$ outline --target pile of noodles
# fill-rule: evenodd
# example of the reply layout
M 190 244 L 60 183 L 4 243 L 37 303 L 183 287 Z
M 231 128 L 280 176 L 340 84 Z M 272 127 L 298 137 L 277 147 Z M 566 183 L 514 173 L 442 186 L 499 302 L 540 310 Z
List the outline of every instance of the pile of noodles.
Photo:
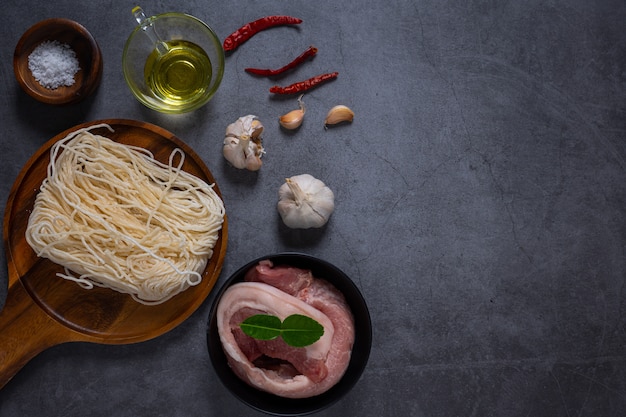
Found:
M 92 134 L 91 130 L 103 127 L 111 128 L 107 125 L 98 125 L 73 132 L 53 145 L 47 175 L 36 198 L 26 231 L 26 240 L 36 253 L 64 267 L 65 273 L 58 276 L 74 281 L 84 288 L 103 287 L 129 294 L 137 301 L 146 304 L 159 304 L 190 287 L 201 282 L 204 269 L 213 252 L 225 215 L 224 204 L 211 185 L 181 169 L 186 155 L 178 148 L 171 153 L 168 164 L 159 163 L 146 149 L 118 143 L 103 136 Z

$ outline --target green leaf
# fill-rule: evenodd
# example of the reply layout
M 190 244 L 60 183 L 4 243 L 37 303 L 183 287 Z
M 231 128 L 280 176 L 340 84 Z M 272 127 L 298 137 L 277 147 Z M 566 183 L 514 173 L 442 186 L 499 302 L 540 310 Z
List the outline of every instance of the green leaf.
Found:
M 304 347 L 314 343 L 321 338 L 324 333 L 324 329 L 322 325 L 313 319 L 303 315 L 295 314 L 287 317 L 283 322 L 276 316 L 262 314 L 258 314 L 249 317 L 240 324 L 240 327 L 245 334 L 259 340 L 273 340 L 280 335 L 288 345 L 295 347 Z
M 296 347 L 303 347 L 312 344 L 321 338 L 324 333 L 324 329 L 322 325 L 313 319 L 303 315 L 295 314 L 285 318 L 282 324 L 282 331 L 281 335 L 284 341 L 291 346 Z
M 240 325 L 242 331 L 249 336 L 259 340 L 273 340 L 281 334 L 281 320 L 277 317 L 269 315 L 259 314 L 248 317 Z

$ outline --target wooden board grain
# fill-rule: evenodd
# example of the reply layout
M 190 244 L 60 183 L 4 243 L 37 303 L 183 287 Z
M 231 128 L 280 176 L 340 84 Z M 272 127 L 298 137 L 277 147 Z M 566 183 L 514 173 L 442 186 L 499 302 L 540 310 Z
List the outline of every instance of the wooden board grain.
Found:
M 38 258 L 25 240 L 25 230 L 39 187 L 46 176 L 52 144 L 78 129 L 103 123 L 112 127 L 114 132 L 101 128 L 91 131 L 125 144 L 142 147 L 151 151 L 157 160 L 167 164 L 171 151 L 179 147 L 187 155 L 182 169 L 212 184 L 221 198 L 221 193 L 211 173 L 198 155 L 187 145 L 171 133 L 155 125 L 131 120 L 112 119 L 92 122 L 77 126 L 56 136 L 41 147 L 22 169 L 11 190 L 5 211 L 3 235 L 7 261 L 9 287 L 5 306 L 0 315 L 0 388 L 33 357 L 48 347 L 64 342 L 77 341 L 112 344 L 123 344 L 144 341 L 158 336 L 172 329 L 191 315 L 208 296 L 220 274 L 227 247 L 227 221 L 226 217 L 212 256 L 203 274 L 203 281 L 198 285 L 190 288 L 161 305 L 149 306 L 138 303 L 129 296 L 105 288 L 83 289 L 75 283 L 55 276 L 64 269 L 46 259 Z

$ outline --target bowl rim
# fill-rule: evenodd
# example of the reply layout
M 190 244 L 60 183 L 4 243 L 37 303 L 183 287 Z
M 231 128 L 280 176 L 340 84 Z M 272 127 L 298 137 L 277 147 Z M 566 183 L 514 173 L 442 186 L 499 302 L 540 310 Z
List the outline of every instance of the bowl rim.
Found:
M 201 108 L 209 102 L 217 92 L 222 81 L 226 66 L 225 59 L 225 55 L 221 41 L 215 30 L 207 23 L 201 19 L 188 13 L 178 12 L 165 12 L 147 17 L 144 23 L 136 25 L 126 39 L 122 52 L 122 70 L 125 82 L 131 93 L 141 104 L 151 109 L 162 113 L 177 114 L 187 113 Z M 173 109 L 174 108 L 165 108 L 155 104 L 138 91 L 135 86 L 126 63 L 126 57 L 130 47 L 131 41 L 143 28 L 145 25 L 154 23 L 156 20 L 165 18 L 190 19 L 204 28 L 212 36 L 212 42 L 216 47 L 216 51 L 218 58 L 217 66 L 212 61 L 212 66 L 217 69 L 214 79 L 214 86 L 209 94 L 204 98 L 185 107 Z
M 372 325 L 368 307 L 362 294 L 352 279 L 336 266 L 320 258 L 300 252 L 279 252 L 257 258 L 236 269 L 215 293 L 209 316 L 207 327 L 207 344 L 212 365 L 220 380 L 232 395 L 253 409 L 275 416 L 302 416 L 318 412 L 331 406 L 345 396 L 360 379 L 369 359 L 372 341 Z M 315 265 L 308 268 L 314 271 L 325 270 L 335 273 L 328 281 L 344 294 L 355 319 L 355 340 L 349 365 L 344 375 L 337 384 L 318 396 L 300 399 L 284 398 L 258 390 L 237 377 L 227 364 L 217 331 L 216 314 L 219 303 L 224 293 L 231 285 L 242 281 L 246 271 L 263 260 L 273 260 L 278 264 L 285 264 L 304 267 Z M 347 290 L 352 297 L 348 297 Z
M 18 41 L 14 50 L 13 61 L 13 65 L 15 76 L 21 88 L 30 96 L 39 101 L 47 104 L 60 105 L 76 103 L 83 100 L 96 90 L 100 83 L 102 77 L 103 65 L 102 52 L 97 42 L 94 37 L 85 26 L 74 20 L 61 17 L 52 17 L 37 22 L 28 28 L 22 35 Z M 23 65 L 27 62 L 29 53 L 24 50 L 24 46 L 30 41 L 32 36 L 48 25 L 53 25 L 64 28 L 69 32 L 74 32 L 79 34 L 89 45 L 91 56 L 89 71 L 84 74 L 81 84 L 74 87 L 64 96 L 43 94 L 44 89 L 38 90 L 32 89 L 24 79 L 19 69 Z M 43 35 L 38 41 L 33 42 L 35 45 L 49 39 Z M 76 57 L 81 60 L 80 56 Z

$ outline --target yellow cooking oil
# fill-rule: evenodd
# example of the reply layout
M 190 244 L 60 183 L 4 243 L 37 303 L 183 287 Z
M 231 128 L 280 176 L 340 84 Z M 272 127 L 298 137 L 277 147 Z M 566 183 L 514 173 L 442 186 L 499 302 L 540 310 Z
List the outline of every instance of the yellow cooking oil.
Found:
M 184 40 L 174 40 L 165 42 L 166 48 L 155 49 L 147 59 L 144 69 L 144 74 L 147 85 L 158 99 L 172 106 L 184 106 L 202 98 L 209 86 L 212 75 L 212 67 L 210 59 L 204 50 L 194 43 Z

